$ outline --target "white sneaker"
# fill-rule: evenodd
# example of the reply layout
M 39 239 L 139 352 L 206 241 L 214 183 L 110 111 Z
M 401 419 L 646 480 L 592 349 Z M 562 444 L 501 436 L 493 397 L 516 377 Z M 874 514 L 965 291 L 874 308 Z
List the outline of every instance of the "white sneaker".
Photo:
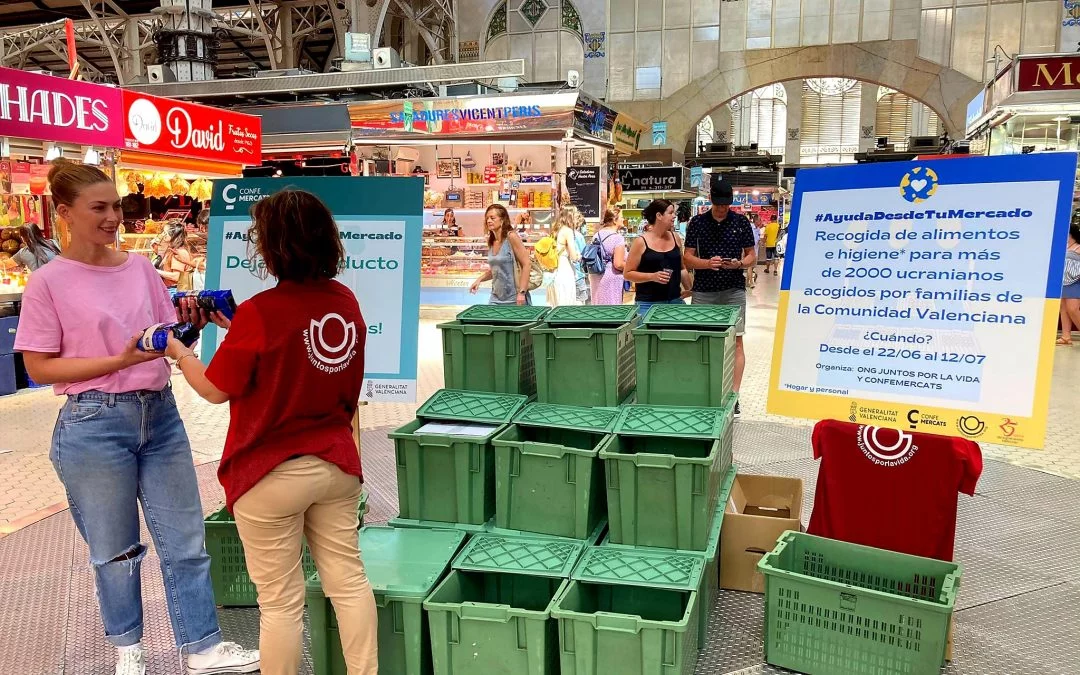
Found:
M 239 673 L 253 673 L 260 670 L 260 658 L 258 650 L 245 650 L 236 643 L 226 642 L 221 642 L 209 651 L 201 654 L 189 654 L 187 661 L 187 675 L 219 675 Z
M 117 663 L 115 669 L 115 675 L 145 675 L 146 671 L 146 655 L 145 650 L 140 647 L 134 647 L 132 648 L 119 648 L 117 651 Z

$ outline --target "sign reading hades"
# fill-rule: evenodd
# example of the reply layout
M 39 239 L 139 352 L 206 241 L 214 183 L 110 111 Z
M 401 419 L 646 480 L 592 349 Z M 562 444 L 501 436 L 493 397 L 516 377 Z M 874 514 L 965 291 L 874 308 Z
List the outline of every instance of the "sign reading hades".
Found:
M 782 284 L 768 410 L 772 413 L 817 419 L 839 419 L 1024 447 L 1043 447 L 1054 346 L 1077 154 L 1049 154 L 878 164 L 802 171 L 796 185 Z
M 257 116 L 174 100 L 139 94 L 125 90 L 123 94 L 125 123 L 125 148 L 206 160 L 252 165 L 261 163 L 261 119 Z
M 230 288 L 239 303 L 276 284 L 273 278 L 264 278 L 264 264 L 250 248 L 247 233 L 251 224 L 250 209 L 257 201 L 287 187 L 311 191 L 326 203 L 336 219 L 346 256 L 336 279 L 350 288 L 356 295 L 368 327 L 365 352 L 365 379 L 362 397 L 364 401 L 413 402 L 416 396 L 423 192 L 423 178 L 347 177 L 273 179 L 215 180 L 208 243 L 207 288 Z M 327 315 L 306 338 L 313 365 L 332 369 L 339 366 L 342 350 L 329 349 L 341 340 L 320 347 L 319 332 L 334 316 Z M 203 358 L 209 360 L 220 343 L 214 326 L 208 326 Z M 328 325 L 334 335 L 342 333 L 341 326 Z
M 117 148 L 123 145 L 123 130 L 121 120 L 121 89 L 7 68 L 0 68 L 0 137 L 11 137 Z

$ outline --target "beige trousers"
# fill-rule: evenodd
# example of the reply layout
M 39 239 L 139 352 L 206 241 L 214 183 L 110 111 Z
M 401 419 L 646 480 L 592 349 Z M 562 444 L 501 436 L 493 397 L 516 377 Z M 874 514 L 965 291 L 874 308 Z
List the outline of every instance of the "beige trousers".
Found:
M 305 537 L 317 568 L 325 595 L 331 599 L 336 614 L 348 675 L 378 675 L 377 612 L 374 597 L 359 556 L 357 508 L 362 486 L 358 478 L 342 472 L 337 466 L 314 457 L 302 457 L 282 463 L 234 503 L 234 513 L 245 553 L 249 574 L 257 588 L 260 611 L 260 649 L 263 675 L 297 675 L 301 665 L 305 583 L 301 563 L 301 541 Z

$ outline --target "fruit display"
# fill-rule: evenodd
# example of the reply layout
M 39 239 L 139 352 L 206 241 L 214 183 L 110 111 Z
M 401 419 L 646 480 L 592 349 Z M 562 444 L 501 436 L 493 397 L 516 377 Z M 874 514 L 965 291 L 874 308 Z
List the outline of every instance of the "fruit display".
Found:
M 18 229 L 16 228 L 6 227 L 0 230 L 0 241 L 5 241 L 13 239 L 19 239 Z
M 5 239 L 0 245 L 0 249 L 7 253 L 12 254 L 16 253 L 21 247 L 21 242 L 17 239 Z

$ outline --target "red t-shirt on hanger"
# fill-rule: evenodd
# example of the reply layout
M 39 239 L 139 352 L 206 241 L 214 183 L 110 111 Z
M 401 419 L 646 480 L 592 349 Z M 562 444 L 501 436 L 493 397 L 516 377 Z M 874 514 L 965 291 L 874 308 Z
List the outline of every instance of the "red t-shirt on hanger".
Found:
M 905 432 L 825 419 L 816 425 L 812 440 L 814 456 L 820 463 L 813 510 L 808 533 L 863 545 L 947 561 L 952 561 L 959 491 L 972 496 L 983 467 L 979 444 L 961 438 Z

